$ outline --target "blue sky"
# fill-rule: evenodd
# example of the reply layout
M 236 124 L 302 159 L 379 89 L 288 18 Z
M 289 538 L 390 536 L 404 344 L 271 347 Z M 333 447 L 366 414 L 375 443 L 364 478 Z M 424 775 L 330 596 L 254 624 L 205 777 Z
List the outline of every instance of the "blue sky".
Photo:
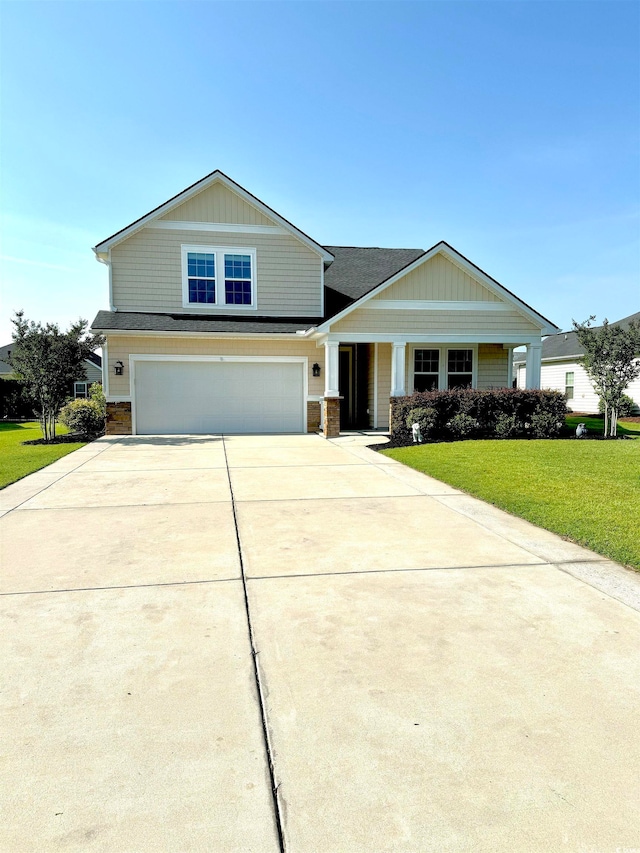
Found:
M 264 2 L 24 2 L 2 2 L 1 139 L 2 244 L 0 344 L 10 341 L 12 311 L 23 307 L 29 318 L 67 323 L 107 307 L 107 269 L 95 261 L 90 247 L 218 167 L 322 244 L 427 248 L 443 238 L 563 329 L 591 314 L 616 320 L 640 309 L 640 4 L 633 2 L 543 2 Z

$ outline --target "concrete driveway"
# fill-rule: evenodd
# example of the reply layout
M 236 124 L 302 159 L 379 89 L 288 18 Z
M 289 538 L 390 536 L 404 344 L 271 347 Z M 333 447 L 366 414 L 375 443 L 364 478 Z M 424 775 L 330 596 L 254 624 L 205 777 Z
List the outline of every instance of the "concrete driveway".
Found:
M 1 492 L 2 733 L 0 850 L 5 851 L 244 851 L 303 853 L 514 851 L 635 851 L 639 849 L 640 586 L 636 575 L 364 448 L 374 438 L 350 435 L 329 443 L 316 436 L 147 437 L 99 440 Z

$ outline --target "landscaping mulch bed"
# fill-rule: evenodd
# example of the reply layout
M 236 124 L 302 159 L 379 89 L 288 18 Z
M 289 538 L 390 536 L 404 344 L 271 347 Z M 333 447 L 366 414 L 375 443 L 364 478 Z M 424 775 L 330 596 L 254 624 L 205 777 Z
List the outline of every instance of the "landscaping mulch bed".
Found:
M 95 440 L 105 434 L 103 433 L 89 435 L 85 434 L 70 434 L 58 435 L 52 440 L 46 440 L 43 438 L 21 442 L 22 445 L 51 445 L 82 442 L 87 443 Z

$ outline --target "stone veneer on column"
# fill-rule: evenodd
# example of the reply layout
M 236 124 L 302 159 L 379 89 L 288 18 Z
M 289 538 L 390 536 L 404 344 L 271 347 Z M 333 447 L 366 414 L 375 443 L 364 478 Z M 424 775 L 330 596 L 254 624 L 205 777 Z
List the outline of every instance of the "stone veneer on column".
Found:
M 105 435 L 132 435 L 132 427 L 131 402 L 108 402 L 107 406 Z
M 331 438 L 338 437 L 340 433 L 340 403 L 341 397 L 325 397 L 323 401 L 324 416 L 323 419 L 323 433 L 325 438 Z

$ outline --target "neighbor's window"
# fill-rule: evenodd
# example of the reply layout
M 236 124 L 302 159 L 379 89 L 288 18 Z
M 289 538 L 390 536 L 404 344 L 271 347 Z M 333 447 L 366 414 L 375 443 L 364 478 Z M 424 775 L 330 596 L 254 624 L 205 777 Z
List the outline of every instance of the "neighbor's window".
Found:
M 437 390 L 439 378 L 439 367 L 440 353 L 438 349 L 416 349 L 414 352 L 414 390 L 419 392 Z
M 255 250 L 197 246 L 183 246 L 183 302 L 185 306 L 196 304 L 211 307 L 229 307 L 234 306 L 255 307 L 255 275 L 256 255 Z
M 565 396 L 568 401 L 574 399 L 574 372 L 565 372 Z
M 88 396 L 88 387 L 89 383 L 85 382 L 75 382 L 74 385 L 74 399 L 86 399 Z
M 449 390 L 456 388 L 467 387 L 471 387 L 473 377 L 472 372 L 473 350 L 469 349 L 448 349 L 447 366 L 447 386 Z

